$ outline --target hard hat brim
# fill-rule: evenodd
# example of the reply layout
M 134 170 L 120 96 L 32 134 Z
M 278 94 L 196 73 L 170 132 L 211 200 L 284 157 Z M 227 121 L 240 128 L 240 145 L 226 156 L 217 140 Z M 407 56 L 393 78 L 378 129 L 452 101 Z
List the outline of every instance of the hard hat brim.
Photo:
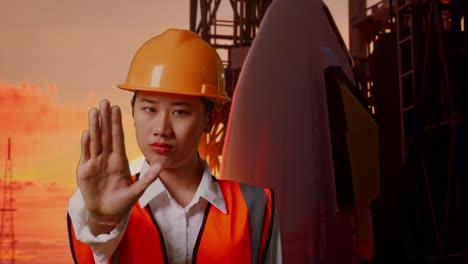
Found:
M 122 85 L 117 85 L 118 88 L 129 91 L 147 91 L 159 93 L 175 94 L 188 95 L 190 96 L 205 97 L 213 99 L 218 103 L 223 103 L 231 101 L 231 98 L 222 95 L 216 94 L 212 94 L 208 93 L 200 94 L 199 92 L 179 91 L 175 91 L 172 89 L 166 89 L 158 87 L 159 88 L 151 87 L 136 86 Z

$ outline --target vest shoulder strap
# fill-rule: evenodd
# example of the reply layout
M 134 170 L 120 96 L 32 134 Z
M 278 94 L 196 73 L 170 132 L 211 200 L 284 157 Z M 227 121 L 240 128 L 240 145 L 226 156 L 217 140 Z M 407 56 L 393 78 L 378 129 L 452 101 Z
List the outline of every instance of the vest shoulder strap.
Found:
M 263 263 L 265 259 L 271 238 L 271 236 L 274 218 L 274 198 L 272 189 L 266 188 L 266 189 L 251 185 L 224 180 L 218 180 L 220 185 L 225 185 L 238 184 L 248 210 L 250 233 L 250 241 L 251 263 Z

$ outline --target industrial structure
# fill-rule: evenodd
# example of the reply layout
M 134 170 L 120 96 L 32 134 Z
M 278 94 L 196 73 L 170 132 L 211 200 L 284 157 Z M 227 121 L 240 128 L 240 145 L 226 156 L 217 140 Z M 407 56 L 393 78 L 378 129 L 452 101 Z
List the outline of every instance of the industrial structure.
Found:
M 9 137 L 8 141 L 7 154 L 7 158 L 5 162 L 5 171 L 3 183 L 3 203 L 1 208 L 0 239 L 0 263 L 3 264 L 11 263 L 15 263 L 15 249 L 16 241 L 15 237 L 14 220 L 14 213 L 17 209 L 14 207 L 13 184 L 12 162 L 11 153 L 11 140 Z
M 261 22 L 262 18 L 271 2 L 271 0 L 236 1 L 208 0 L 190 0 L 190 30 L 197 33 L 206 41 L 216 48 L 221 55 L 225 66 L 226 88 L 228 95 L 232 97 L 245 57 L 255 37 Z M 206 135 L 199 148 L 200 154 L 209 162 L 211 167 L 215 173 L 219 171 L 221 160 L 221 153 L 223 146 L 228 118 L 230 110 L 230 104 L 224 104 L 221 114 L 213 129 L 213 133 Z M 229 17 L 224 17 L 219 11 L 222 3 L 228 4 L 229 13 Z
M 363 258 L 357 252 L 353 257 L 353 263 L 468 263 L 468 179 L 468 89 L 468 2 L 463 0 L 383 0 L 368 7 L 366 0 L 349 0 L 349 51 L 352 57 L 350 62 L 355 78 L 353 93 L 371 114 L 378 125 L 379 171 L 371 181 L 378 183 L 378 195 L 367 205 L 372 213 L 367 228 L 372 230 L 372 253 Z M 196 32 L 215 47 L 227 51 L 226 70 L 227 87 L 231 96 L 246 55 L 271 1 L 228 1 L 232 9 L 232 19 L 218 19 L 218 9 L 222 0 L 190 0 L 190 29 Z M 222 111 L 222 117 L 213 134 L 202 142 L 201 154 L 206 157 L 215 171 L 219 169 L 224 139 L 230 108 L 228 103 Z M 355 202 L 359 194 L 341 196 L 343 208 Z M 362 227 L 358 234 L 353 233 L 353 241 L 359 238 Z
M 357 64 L 356 72 L 370 107 L 374 109 L 380 133 L 381 196 L 372 203 L 375 263 L 463 263 L 468 260 L 468 223 L 467 184 L 468 145 L 466 137 L 468 131 L 468 82 L 466 73 L 468 69 L 468 2 L 456 0 L 385 0 L 368 7 L 365 0 L 350 1 L 350 50 Z

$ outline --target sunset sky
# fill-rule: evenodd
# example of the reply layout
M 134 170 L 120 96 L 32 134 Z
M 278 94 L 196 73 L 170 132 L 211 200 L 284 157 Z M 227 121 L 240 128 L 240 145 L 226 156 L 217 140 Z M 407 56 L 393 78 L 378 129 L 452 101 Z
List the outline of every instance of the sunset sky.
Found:
M 189 0 L 169 1 L 147 0 L 134 1 L 112 0 L 93 1 L 89 0 L 71 1 L 46 0 L 36 1 L 17 0 L 12 1 L 0 0 L 0 159 L 3 165 L 7 155 L 7 138 L 12 137 L 13 176 L 15 181 L 15 207 L 19 210 L 15 213 L 16 253 L 16 264 L 33 263 L 72 263 L 69 252 L 66 229 L 66 202 L 76 186 L 75 171 L 80 152 L 80 135 L 87 126 L 87 113 L 89 108 L 97 106 L 100 99 L 105 98 L 122 107 L 128 158 L 133 160 L 140 156 L 134 137 L 129 103 L 131 94 L 116 88 L 116 84 L 124 81 L 128 67 L 137 48 L 145 41 L 171 27 L 189 29 Z M 345 41 L 348 39 L 347 20 L 347 0 L 326 0 Z M 0 185 L 3 186 L 3 166 Z M 229 1 L 223 1 L 224 9 Z

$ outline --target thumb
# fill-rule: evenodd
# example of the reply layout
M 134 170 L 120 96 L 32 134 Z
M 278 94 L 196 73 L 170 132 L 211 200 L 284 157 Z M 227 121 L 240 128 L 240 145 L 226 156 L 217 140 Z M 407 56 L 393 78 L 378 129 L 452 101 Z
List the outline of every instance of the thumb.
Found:
M 142 194 L 149 185 L 157 179 L 162 169 L 162 165 L 159 163 L 155 163 L 149 168 L 143 177 L 136 181 L 131 185 L 131 191 L 136 194 L 137 194 L 138 198 Z

